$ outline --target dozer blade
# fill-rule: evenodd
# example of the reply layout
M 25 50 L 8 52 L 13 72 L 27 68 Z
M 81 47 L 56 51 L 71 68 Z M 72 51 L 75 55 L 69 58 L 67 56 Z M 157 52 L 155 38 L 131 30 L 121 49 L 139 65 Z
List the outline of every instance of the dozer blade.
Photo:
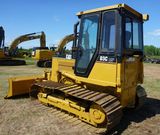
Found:
M 5 95 L 5 99 L 10 98 L 16 96 L 22 95 L 25 94 L 29 94 L 29 90 L 32 84 L 36 81 L 40 81 L 44 79 L 44 77 L 42 76 L 30 76 L 28 77 L 18 77 L 10 78 L 8 79 L 9 85 L 8 93 L 6 97 Z

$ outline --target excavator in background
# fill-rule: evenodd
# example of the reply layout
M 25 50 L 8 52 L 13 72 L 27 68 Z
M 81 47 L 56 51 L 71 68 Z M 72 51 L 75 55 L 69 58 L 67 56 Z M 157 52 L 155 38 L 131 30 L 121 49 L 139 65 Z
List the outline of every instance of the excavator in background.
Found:
M 14 66 L 17 65 L 24 65 L 27 63 L 23 60 L 12 59 L 14 58 L 12 57 L 18 57 L 22 55 L 18 53 L 18 45 L 23 42 L 32 40 L 36 39 L 40 39 L 40 46 L 42 47 L 46 47 L 46 37 L 44 32 L 42 31 L 43 32 L 32 33 L 19 36 L 19 37 L 12 41 L 11 45 L 8 47 L 4 47 L 2 51 L 1 49 L 0 56 L 0 65 Z
M 74 30 L 74 41 L 73 48 L 75 48 L 76 55 L 76 59 L 68 59 L 56 57 L 53 57 L 52 62 L 52 70 L 44 72 L 44 75 L 38 77 L 34 76 L 28 77 L 15 77 L 9 79 L 9 88 L 7 96 L 4 98 L 10 98 L 13 96 L 20 95 L 26 93 L 30 93 L 30 96 L 38 98 L 39 101 L 45 105 L 53 106 L 66 113 L 71 114 L 87 124 L 87 123 L 99 129 L 104 129 L 108 131 L 115 127 L 120 121 L 123 114 L 123 108 L 138 108 L 143 105 L 146 97 L 145 89 L 141 85 L 143 82 L 143 60 L 144 56 L 143 45 L 143 22 L 148 20 L 149 16 L 145 14 L 142 14 L 125 4 L 118 4 L 116 5 L 110 6 L 84 11 L 78 13 L 79 23 L 76 24 Z M 76 31 L 79 24 L 79 32 Z
M 12 56 L 10 57 L 14 56 L 18 55 L 16 54 L 17 52 L 17 48 L 20 43 L 27 41 L 38 39 L 40 39 L 40 47 L 46 47 L 46 37 L 44 32 L 42 31 L 43 32 L 38 32 L 27 34 L 20 36 L 13 41 L 12 42 L 8 49 L 9 56 Z
M 54 52 L 55 51 L 51 50 L 47 47 L 34 47 L 32 50 L 31 58 L 32 57 L 35 61 L 36 59 L 36 66 L 39 67 L 47 67 L 46 63 L 52 59 Z
M 64 47 L 70 42 L 74 40 L 74 34 L 71 34 L 66 36 L 58 43 L 57 47 L 53 47 L 53 49 L 51 50 L 48 49 L 48 47 L 37 47 L 33 48 L 32 54 L 32 58 L 36 60 L 37 61 L 36 64 L 38 67 L 51 67 L 52 65 L 52 58 L 53 56 L 64 57 L 68 56 L 70 54 L 66 55 L 65 53 L 65 49 Z

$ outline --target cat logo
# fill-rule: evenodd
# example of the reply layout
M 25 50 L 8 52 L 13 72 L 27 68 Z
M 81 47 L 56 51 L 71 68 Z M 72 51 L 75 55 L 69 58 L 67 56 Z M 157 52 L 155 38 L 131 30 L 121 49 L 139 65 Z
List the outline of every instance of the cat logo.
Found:
M 100 56 L 100 61 L 108 61 L 108 56 Z

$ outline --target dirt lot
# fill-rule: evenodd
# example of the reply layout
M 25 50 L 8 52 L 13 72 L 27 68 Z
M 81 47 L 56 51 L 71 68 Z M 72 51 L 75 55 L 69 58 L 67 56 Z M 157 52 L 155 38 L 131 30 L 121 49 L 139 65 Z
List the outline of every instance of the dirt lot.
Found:
M 94 134 L 86 130 L 85 130 L 79 126 L 72 126 L 72 122 L 64 121 L 60 118 L 60 116 L 51 111 L 51 109 L 47 107 L 39 105 L 36 100 L 32 101 L 29 98 L 25 97 L 18 99 L 13 99 L 5 100 L 2 98 L 6 95 L 8 86 L 7 78 L 14 76 L 30 75 L 35 74 L 42 74 L 44 69 L 37 68 L 33 65 L 27 65 L 29 66 L 9 67 L 0 67 L 0 126 L 0 135 L 13 135 L 22 134 L 31 135 L 29 134 L 36 135 L 63 135 L 61 134 L 70 135 L 89 135 Z M 146 89 L 148 96 L 147 100 L 145 104 L 142 109 L 136 112 L 132 111 L 125 111 L 122 119 L 120 124 L 111 132 L 109 134 L 136 135 L 140 135 L 144 134 L 149 135 L 156 135 L 160 134 L 160 65 L 149 64 L 145 64 L 145 79 L 144 86 Z

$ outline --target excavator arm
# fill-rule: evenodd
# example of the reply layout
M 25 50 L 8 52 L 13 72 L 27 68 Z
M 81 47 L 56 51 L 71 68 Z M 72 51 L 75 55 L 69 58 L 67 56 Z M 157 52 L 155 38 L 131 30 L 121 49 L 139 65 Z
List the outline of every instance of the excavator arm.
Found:
M 59 53 L 63 51 L 64 46 L 67 46 L 65 45 L 71 41 L 73 41 L 75 37 L 74 38 L 74 34 L 71 34 L 66 36 L 61 40 L 60 41 L 56 50 L 55 51 L 55 52 L 59 52 Z
M 9 52 L 11 52 L 15 51 L 15 50 L 19 44 L 23 42 L 32 40 L 36 39 L 40 39 L 40 47 L 45 47 L 46 45 L 46 37 L 44 32 L 42 31 L 43 32 L 39 32 L 27 34 L 20 36 L 14 40 L 11 44 L 9 48 Z

